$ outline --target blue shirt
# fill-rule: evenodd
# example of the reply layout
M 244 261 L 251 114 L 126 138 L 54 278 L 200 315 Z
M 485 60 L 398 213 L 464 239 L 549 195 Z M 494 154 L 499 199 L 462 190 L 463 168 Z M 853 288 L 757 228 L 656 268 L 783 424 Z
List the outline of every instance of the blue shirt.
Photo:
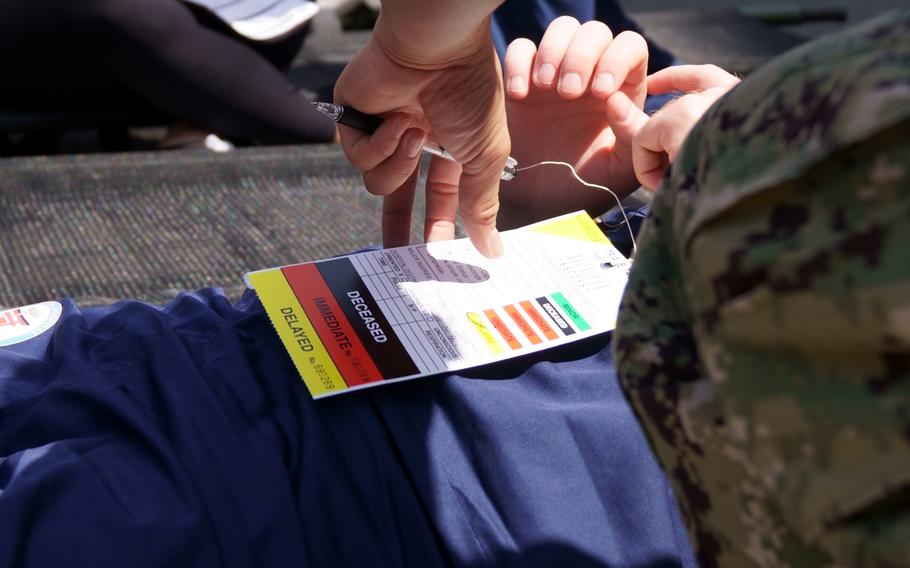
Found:
M 547 27 L 557 17 L 568 14 L 583 23 L 592 20 L 598 20 L 606 24 L 615 36 L 627 30 L 643 33 L 637 24 L 626 15 L 618 3 L 612 0 L 507 0 L 494 12 L 491 25 L 494 44 L 502 61 L 508 44 L 515 39 L 521 37 L 528 38 L 538 45 Z M 674 63 L 674 56 L 645 35 L 648 45 L 649 54 L 648 73 L 653 73 Z
M 55 327 L 32 339 L 0 349 L 0 565 L 31 566 L 359 566 L 692 566 L 691 553 L 666 482 L 617 384 L 607 335 L 463 374 L 417 380 L 312 402 L 253 294 L 249 293 L 234 306 L 217 290 L 184 293 L 163 308 L 135 302 L 82 310 L 68 300 Z

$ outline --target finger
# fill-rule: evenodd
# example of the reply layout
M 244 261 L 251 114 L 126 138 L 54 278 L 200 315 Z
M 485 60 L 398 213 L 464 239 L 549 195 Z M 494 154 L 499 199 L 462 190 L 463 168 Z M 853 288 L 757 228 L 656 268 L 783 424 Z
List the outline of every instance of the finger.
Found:
M 582 25 L 576 32 L 565 52 L 560 68 L 560 77 L 557 89 L 560 95 L 568 99 L 573 99 L 582 96 L 586 90 L 595 68 L 601 56 L 610 44 L 613 38 L 611 31 L 604 23 L 597 21 L 589 21 Z
M 464 164 L 459 183 L 459 207 L 465 231 L 473 244 L 482 255 L 493 258 L 503 255 L 503 246 L 501 238 L 496 228 L 496 218 L 499 207 L 498 193 L 499 189 L 499 177 L 510 150 L 510 143 L 506 132 L 500 130 L 495 132 L 493 140 L 485 146 L 485 150 L 479 157 Z
M 592 92 L 597 96 L 604 98 L 621 89 L 634 103 L 642 105 L 646 94 L 646 86 L 648 55 L 647 43 L 641 35 L 630 31 L 624 31 L 616 36 L 601 56 L 592 85 Z
M 383 200 L 382 219 L 381 223 L 383 242 L 383 246 L 387 248 L 408 245 L 410 240 L 410 232 L 413 204 L 419 172 L 419 168 L 415 168 L 413 172 L 397 190 L 385 196 Z
M 555 86 L 559 67 L 575 33 L 582 26 L 577 20 L 569 16 L 562 16 L 553 20 L 546 30 L 538 48 L 534 69 L 533 81 L 536 86 L 544 90 L 548 90 Z
M 650 190 L 654 190 L 663 176 L 669 164 L 668 156 L 660 143 L 660 131 L 665 125 L 658 116 L 654 115 L 649 121 L 640 128 L 633 140 L 632 149 L 632 158 L 635 175 L 641 185 Z
M 407 115 L 398 113 L 388 116 L 372 135 L 350 127 L 339 125 L 339 132 L 344 153 L 353 166 L 362 171 L 371 170 L 394 153 L 405 131 L 409 127 L 410 120 Z
M 714 87 L 723 87 L 730 88 L 740 81 L 737 77 L 714 65 L 680 65 L 665 68 L 653 74 L 647 78 L 648 92 L 652 94 L 661 94 L 676 91 L 687 92 L 704 90 Z
M 424 232 L 424 238 L 426 242 L 455 239 L 455 223 L 458 207 L 458 199 L 459 181 L 462 170 L 461 165 L 453 161 L 435 157 L 431 161 L 428 173 L 426 191 L 426 212 Z
M 662 152 L 651 152 L 639 146 L 633 148 L 633 161 L 636 178 L 643 187 L 651 191 L 655 190 L 659 184 L 669 166 L 669 161 L 666 154 Z
M 507 47 L 504 63 L 504 73 L 506 84 L 506 91 L 509 97 L 520 101 L 527 96 L 532 68 L 537 49 L 533 42 L 525 38 L 520 38 L 515 40 Z
M 647 188 L 654 189 L 662 178 L 668 166 L 673 161 L 691 129 L 697 122 L 711 103 L 710 99 L 694 94 L 690 94 L 679 98 L 666 105 L 659 111 L 638 131 L 633 141 L 633 163 L 637 179 Z
M 633 165 L 636 177 L 644 187 L 651 190 L 655 189 L 670 163 L 664 143 L 671 135 L 665 131 L 669 128 L 673 128 L 673 122 L 669 114 L 658 112 L 639 130 L 634 138 L 632 152 Z M 671 111 L 668 107 L 662 111 Z
M 648 121 L 649 117 L 643 110 L 633 103 L 626 94 L 621 91 L 617 91 L 606 100 L 607 119 L 619 144 L 631 146 L 635 136 Z
M 411 128 L 403 135 L 400 143 L 395 151 L 386 159 L 364 173 L 364 185 L 369 192 L 375 195 L 387 195 L 397 190 L 415 170 L 419 162 L 422 147 L 426 139 L 426 135 L 421 129 Z
M 659 118 L 668 124 L 659 128 L 659 143 L 672 164 L 677 154 L 683 143 L 694 126 L 701 118 L 717 97 L 713 96 L 704 96 L 700 94 L 687 94 L 673 102 L 665 115 Z

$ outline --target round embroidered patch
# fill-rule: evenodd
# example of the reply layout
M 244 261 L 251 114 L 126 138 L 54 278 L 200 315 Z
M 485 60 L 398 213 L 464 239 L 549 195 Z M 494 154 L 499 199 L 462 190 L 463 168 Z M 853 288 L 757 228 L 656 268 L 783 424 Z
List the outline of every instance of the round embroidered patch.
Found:
M 0 346 L 8 346 L 23 342 L 36 337 L 53 327 L 60 318 L 62 311 L 62 305 L 54 300 L 21 307 L 0 311 Z

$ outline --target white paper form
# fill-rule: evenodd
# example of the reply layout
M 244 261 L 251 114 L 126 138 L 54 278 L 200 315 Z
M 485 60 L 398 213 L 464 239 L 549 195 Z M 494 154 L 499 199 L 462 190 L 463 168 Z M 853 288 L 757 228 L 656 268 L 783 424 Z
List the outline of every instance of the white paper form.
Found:
M 506 255 L 495 260 L 482 257 L 466 239 L 361 253 L 346 257 L 250 273 L 247 281 L 255 288 L 295 364 L 314 397 L 476 366 L 559 345 L 614 328 L 619 303 L 628 275 L 629 261 L 614 248 L 586 213 L 578 212 L 502 234 Z

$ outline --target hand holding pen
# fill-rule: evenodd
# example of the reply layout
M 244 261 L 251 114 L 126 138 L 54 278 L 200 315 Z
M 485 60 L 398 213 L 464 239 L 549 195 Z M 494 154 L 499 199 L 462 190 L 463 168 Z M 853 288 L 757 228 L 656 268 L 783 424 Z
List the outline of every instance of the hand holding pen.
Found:
M 356 109 L 328 102 L 312 102 L 313 107 L 330 118 L 338 124 L 354 128 L 368 134 L 372 134 L 383 124 L 383 118 L 379 116 L 366 114 Z M 450 161 L 457 161 L 446 149 L 429 140 L 425 140 L 422 146 L 422 151 Z M 511 156 L 507 158 L 506 163 L 500 175 L 501 181 L 509 181 L 515 178 L 517 174 L 516 167 L 518 162 Z
M 428 69 L 393 59 L 387 48 L 377 46 L 383 36 L 381 25 L 362 50 L 355 55 L 336 83 L 334 100 L 345 107 L 383 116 L 385 121 L 371 135 L 353 128 L 339 126 L 342 148 L 353 165 L 364 172 L 364 186 L 372 193 L 383 196 L 383 241 L 386 246 L 397 246 L 409 242 L 411 216 L 421 154 L 432 125 L 433 140 L 456 158 L 457 162 L 433 156 L 427 176 L 425 237 L 427 241 L 454 239 L 456 215 L 460 215 L 465 231 L 479 252 L 491 258 L 503 253 L 501 238 L 496 230 L 500 177 L 510 149 L 503 98 L 501 74 L 487 35 L 478 33 L 470 55 L 443 69 Z

